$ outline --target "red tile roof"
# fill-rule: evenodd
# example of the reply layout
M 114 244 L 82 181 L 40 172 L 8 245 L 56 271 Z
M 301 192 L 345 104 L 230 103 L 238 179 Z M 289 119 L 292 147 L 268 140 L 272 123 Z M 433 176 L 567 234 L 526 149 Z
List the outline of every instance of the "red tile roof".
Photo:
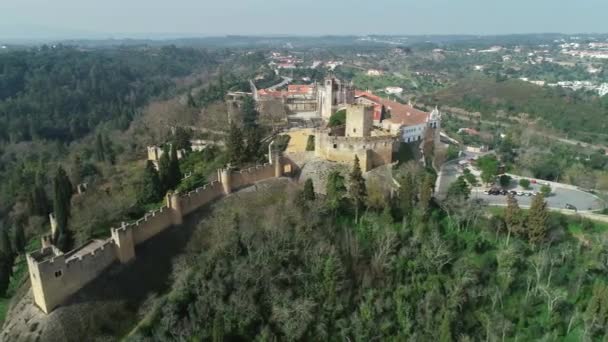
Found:
M 391 118 L 386 120 L 394 123 L 409 126 L 417 125 L 426 123 L 430 114 L 426 112 L 417 109 L 411 106 L 399 103 L 388 99 L 382 98 L 371 93 L 362 91 L 356 91 L 355 96 L 357 98 L 364 98 L 376 104 L 374 119 L 379 121 L 382 106 L 384 106 L 390 113 Z
M 313 88 L 313 86 L 309 85 L 288 85 L 288 93 L 294 93 L 307 94 L 312 92 Z

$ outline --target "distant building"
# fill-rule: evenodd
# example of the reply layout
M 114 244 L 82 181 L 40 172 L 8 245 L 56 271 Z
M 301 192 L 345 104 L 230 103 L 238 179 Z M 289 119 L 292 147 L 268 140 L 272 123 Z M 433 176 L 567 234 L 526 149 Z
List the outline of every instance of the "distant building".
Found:
M 403 93 L 404 89 L 400 87 L 396 87 L 392 86 L 390 87 L 386 87 L 385 89 L 385 93 L 391 95 L 398 95 Z
M 374 77 L 383 75 L 383 72 L 380 70 L 374 69 L 370 69 L 368 70 L 367 71 L 367 76 L 374 76 Z

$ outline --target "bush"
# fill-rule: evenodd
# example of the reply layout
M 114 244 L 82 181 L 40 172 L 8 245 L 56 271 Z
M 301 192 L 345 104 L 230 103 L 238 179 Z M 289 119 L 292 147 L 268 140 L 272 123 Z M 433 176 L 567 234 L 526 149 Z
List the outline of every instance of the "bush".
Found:
M 552 192 L 552 191 L 551 187 L 548 185 L 542 185 L 540 189 L 540 192 L 546 197 L 550 196 Z
M 531 189 L 530 188 L 530 184 L 531 184 L 530 180 L 526 179 L 520 179 L 519 184 L 521 187 L 527 190 Z
M 505 188 L 509 186 L 511 183 L 512 179 L 510 176 L 506 175 L 501 175 L 499 178 L 499 182 L 501 186 L 501 187 Z
M 346 110 L 341 110 L 331 115 L 328 125 L 330 127 L 334 127 L 344 125 L 346 124 Z
M 315 136 L 313 135 L 309 135 L 308 138 L 306 147 L 306 151 L 314 151 L 315 149 Z

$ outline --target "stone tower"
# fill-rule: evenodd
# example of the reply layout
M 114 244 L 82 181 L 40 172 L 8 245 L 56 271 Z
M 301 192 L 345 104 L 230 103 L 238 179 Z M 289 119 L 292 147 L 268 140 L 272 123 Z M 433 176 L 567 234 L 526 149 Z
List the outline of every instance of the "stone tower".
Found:
M 373 124 L 373 106 L 366 105 L 360 104 L 352 104 L 348 105 L 346 115 L 346 122 L 345 137 L 367 137 L 371 136 L 371 132 Z

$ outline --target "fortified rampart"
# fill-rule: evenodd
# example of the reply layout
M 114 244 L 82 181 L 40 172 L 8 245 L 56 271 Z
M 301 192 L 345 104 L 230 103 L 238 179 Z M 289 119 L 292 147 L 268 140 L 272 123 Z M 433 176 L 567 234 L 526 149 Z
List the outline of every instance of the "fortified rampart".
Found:
M 364 171 L 368 171 L 374 168 L 391 163 L 396 138 L 392 136 L 350 137 L 342 136 L 334 136 L 326 130 L 317 130 L 315 133 L 315 154 L 318 156 L 328 160 L 343 163 L 352 163 L 354 159 L 355 155 L 359 158 L 361 167 Z
M 205 205 L 240 188 L 251 185 L 259 181 L 284 175 L 283 158 L 276 155 L 272 159 L 273 163 L 262 165 L 239 171 L 219 169 L 217 179 L 204 186 L 184 194 L 167 194 L 166 205 L 157 210 L 149 212 L 142 218 L 132 223 L 123 223 L 121 227 L 111 229 L 111 237 L 104 240 L 93 240 L 80 247 L 64 254 L 45 239 L 42 249 L 27 255 L 27 259 L 32 289 L 35 303 L 47 314 L 65 302 L 68 298 L 98 276 L 114 262 L 127 263 L 136 258 L 135 247 L 170 227 L 181 224 L 184 217 Z

